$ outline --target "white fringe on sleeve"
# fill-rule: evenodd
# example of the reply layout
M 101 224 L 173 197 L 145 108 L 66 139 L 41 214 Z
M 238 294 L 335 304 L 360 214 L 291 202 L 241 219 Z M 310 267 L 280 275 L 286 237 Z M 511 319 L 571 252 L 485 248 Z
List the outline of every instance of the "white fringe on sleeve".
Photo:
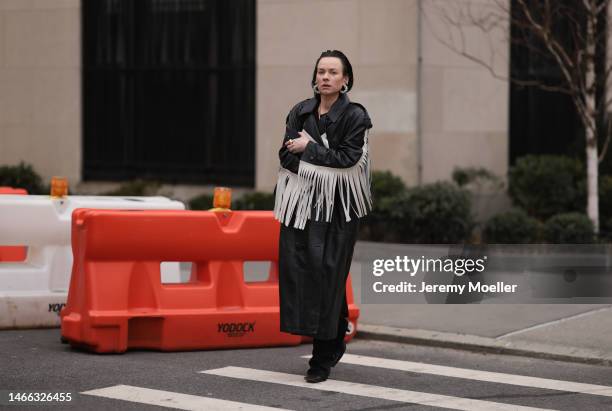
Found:
M 274 217 L 288 227 L 295 216 L 294 227 L 300 229 L 304 228 L 307 220 L 311 218 L 311 210 L 316 193 L 317 200 L 314 205 L 316 212 L 315 220 L 330 222 L 333 214 L 334 202 L 337 187 L 338 187 L 346 222 L 350 221 L 350 209 L 354 210 L 358 217 L 363 217 L 372 209 L 372 203 L 370 187 L 371 181 L 370 161 L 368 151 L 368 131 L 366 128 L 362 153 L 359 160 L 354 166 L 347 168 L 335 168 L 316 165 L 300 160 L 297 174 L 280 166 L 277 183 L 274 211 Z

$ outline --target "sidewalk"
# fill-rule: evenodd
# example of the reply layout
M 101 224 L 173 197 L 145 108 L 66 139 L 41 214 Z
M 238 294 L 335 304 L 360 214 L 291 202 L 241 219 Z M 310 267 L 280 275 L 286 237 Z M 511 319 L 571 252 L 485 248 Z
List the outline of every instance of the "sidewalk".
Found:
M 612 366 L 612 304 L 487 304 L 485 300 L 480 304 L 361 304 L 361 265 L 381 247 L 389 248 L 395 246 L 377 243 L 357 242 L 351 272 L 354 296 L 361 309 L 357 337 L 435 346 L 458 348 L 476 351 L 502 353 Z

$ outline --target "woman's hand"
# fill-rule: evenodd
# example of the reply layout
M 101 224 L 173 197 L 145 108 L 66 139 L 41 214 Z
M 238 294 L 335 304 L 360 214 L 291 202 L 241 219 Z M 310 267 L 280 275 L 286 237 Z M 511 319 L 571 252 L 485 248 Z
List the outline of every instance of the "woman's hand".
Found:
M 303 132 L 299 132 L 300 137 L 296 139 L 291 139 L 286 142 L 285 145 L 290 152 L 295 154 L 300 153 L 304 151 L 310 139 L 308 133 L 301 131 Z

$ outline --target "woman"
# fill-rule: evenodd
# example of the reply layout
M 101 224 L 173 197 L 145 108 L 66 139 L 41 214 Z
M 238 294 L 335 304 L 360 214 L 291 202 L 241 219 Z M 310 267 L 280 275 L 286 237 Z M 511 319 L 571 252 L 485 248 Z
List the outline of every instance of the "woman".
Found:
M 312 383 L 326 380 L 332 367 L 339 361 L 346 348 L 344 339 L 347 328 L 348 309 L 345 294 L 345 287 L 359 226 L 359 219 L 371 211 L 370 174 L 367 134 L 372 125 L 364 106 L 350 102 L 347 96 L 353 85 L 352 65 L 341 51 L 329 50 L 322 53 L 316 63 L 311 84 L 315 94 L 313 98 L 300 102 L 291 109 L 286 120 L 287 131 L 279 155 L 281 165 L 275 192 L 275 218 L 281 222 L 279 250 L 280 331 L 313 337 L 313 353 L 305 379 Z

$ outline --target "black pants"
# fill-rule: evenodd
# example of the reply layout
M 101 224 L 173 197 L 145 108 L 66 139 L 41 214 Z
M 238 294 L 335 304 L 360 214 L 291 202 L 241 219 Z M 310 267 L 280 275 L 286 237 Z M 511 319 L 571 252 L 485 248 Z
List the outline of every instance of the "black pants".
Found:
M 313 346 L 312 357 L 309 362 L 310 368 L 320 368 L 329 372 L 335 361 L 337 353 L 341 350 L 348 326 L 347 318 L 341 317 L 338 322 L 337 336 L 333 339 L 325 340 L 315 338 L 313 341 Z

